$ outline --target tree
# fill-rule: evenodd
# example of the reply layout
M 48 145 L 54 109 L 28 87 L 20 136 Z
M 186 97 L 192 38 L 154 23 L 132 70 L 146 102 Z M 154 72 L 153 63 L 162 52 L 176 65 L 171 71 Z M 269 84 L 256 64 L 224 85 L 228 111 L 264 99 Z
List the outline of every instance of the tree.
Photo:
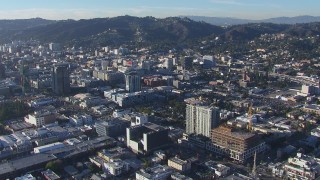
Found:
M 150 167 L 151 163 L 149 162 L 151 161 L 145 158 L 141 159 L 143 160 L 143 164 L 144 168 L 146 168 Z
M 54 160 L 56 161 L 51 161 L 47 163 L 45 167 L 46 169 L 50 169 L 54 171 L 61 169 L 62 165 L 62 161 L 60 160 Z
M 0 106 L 0 120 L 6 120 L 19 117 L 24 116 L 29 113 L 31 109 L 23 102 L 19 101 L 12 101 L 10 102 L 1 103 Z

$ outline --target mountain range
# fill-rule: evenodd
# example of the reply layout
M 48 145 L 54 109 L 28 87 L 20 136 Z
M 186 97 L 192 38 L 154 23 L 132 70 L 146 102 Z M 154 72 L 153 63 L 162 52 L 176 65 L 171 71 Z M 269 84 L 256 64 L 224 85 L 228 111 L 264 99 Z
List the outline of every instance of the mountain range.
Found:
M 296 24 L 305 23 L 320 22 L 320 16 L 306 16 L 286 17 L 279 17 L 266 19 L 258 20 L 243 19 L 227 17 L 216 17 L 198 16 L 180 16 L 182 17 L 186 17 L 196 21 L 202 21 L 211 24 L 220 26 L 231 25 L 235 25 L 253 23 L 265 23 L 284 24 Z
M 285 33 L 289 35 L 295 36 L 316 35 L 320 35 L 320 23 L 291 24 L 273 23 L 263 23 L 259 22 L 245 23 L 229 26 L 218 26 L 203 21 L 203 20 L 185 17 L 170 17 L 162 19 L 151 17 L 118 16 L 120 17 L 73 20 L 63 20 L 55 21 L 38 18 L 21 20 L 0 20 L 0 43 L 6 43 L 15 40 L 25 40 L 32 39 L 39 40 L 43 42 L 55 42 L 84 45 L 102 45 L 115 44 L 120 45 L 124 43 L 164 43 L 162 42 L 178 43 L 185 42 L 189 40 L 205 38 L 209 36 L 214 37 L 219 37 L 226 40 L 249 40 L 258 37 L 262 34 L 270 33 Z M 281 18 L 273 19 L 274 22 L 282 22 Z

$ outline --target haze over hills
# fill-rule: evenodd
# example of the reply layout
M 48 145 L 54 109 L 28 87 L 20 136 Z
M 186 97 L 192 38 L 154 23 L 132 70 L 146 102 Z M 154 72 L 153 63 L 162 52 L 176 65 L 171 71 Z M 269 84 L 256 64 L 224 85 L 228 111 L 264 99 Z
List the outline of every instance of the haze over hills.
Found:
M 140 42 L 171 41 L 175 41 L 180 42 L 189 39 L 200 38 L 214 34 L 218 35 L 224 32 L 223 28 L 206 23 L 193 21 L 187 18 L 169 17 L 170 18 L 159 19 L 152 17 L 142 17 L 144 18 L 129 16 L 118 16 L 120 17 L 108 18 L 100 18 L 84 20 L 77 20 L 49 21 L 43 25 L 43 19 L 35 19 L 39 21 L 32 26 L 30 26 L 23 28 L 18 24 L 24 24 L 21 22 L 30 21 L 28 20 L 10 20 L 3 22 L 0 21 L 0 41 L 4 42 L 16 39 L 28 39 L 32 38 L 47 42 L 53 41 L 58 42 L 76 41 L 99 42 L 120 43 L 134 41 Z M 6 24 L 14 24 L 14 27 L 20 27 L 18 28 L 13 28 Z
M 38 26 L 50 24 L 56 22 L 58 22 L 53 20 L 48 20 L 40 18 L 33 18 L 31 19 L 26 19 L 8 20 L 0 20 L 0 32 L 3 31 L 16 30 L 30 28 Z
M 266 23 L 285 24 L 292 24 L 305 23 L 320 22 L 320 16 L 306 16 L 286 17 L 280 17 L 265 19 L 261 20 L 257 20 L 243 19 L 227 17 L 216 17 L 196 16 L 180 16 L 182 17 L 186 17 L 196 21 L 203 21 L 211 24 L 220 26 L 225 25 L 235 25 L 253 23 Z
M 45 42 L 77 43 L 84 44 L 121 44 L 129 42 L 159 43 L 164 42 L 171 42 L 175 43 L 184 42 L 188 40 L 204 38 L 209 36 L 214 37 L 219 37 L 226 40 L 249 40 L 258 37 L 262 34 L 271 33 L 286 33 L 293 36 L 316 35 L 320 35 L 320 23 L 288 24 L 291 22 L 297 22 L 298 17 L 291 19 L 287 24 L 271 23 L 252 23 L 248 24 L 242 19 L 242 24 L 223 27 L 207 23 L 203 21 L 196 21 L 188 18 L 176 17 L 172 17 L 161 19 L 150 17 L 119 16 L 112 18 L 101 18 L 81 20 L 63 20 L 57 21 L 45 20 L 40 18 L 20 20 L 0 20 L 0 43 L 5 43 L 14 40 L 36 39 Z M 305 22 L 314 18 L 300 17 L 300 22 Z M 275 22 L 283 22 L 283 18 L 275 18 L 269 20 Z M 232 19 L 229 19 L 231 24 Z

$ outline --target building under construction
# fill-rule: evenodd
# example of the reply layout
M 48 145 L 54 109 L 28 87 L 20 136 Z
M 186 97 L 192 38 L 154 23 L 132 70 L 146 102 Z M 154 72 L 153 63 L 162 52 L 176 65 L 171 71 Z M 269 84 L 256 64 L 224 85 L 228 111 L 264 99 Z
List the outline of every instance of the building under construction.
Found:
M 220 127 L 213 129 L 211 133 L 211 143 L 207 143 L 206 148 L 211 151 L 212 151 L 221 155 L 225 155 L 231 158 L 240 162 L 245 162 L 256 153 L 259 153 L 265 151 L 266 147 L 265 143 L 261 141 L 260 137 L 256 134 L 244 132 L 238 132 L 228 127 L 220 126 Z

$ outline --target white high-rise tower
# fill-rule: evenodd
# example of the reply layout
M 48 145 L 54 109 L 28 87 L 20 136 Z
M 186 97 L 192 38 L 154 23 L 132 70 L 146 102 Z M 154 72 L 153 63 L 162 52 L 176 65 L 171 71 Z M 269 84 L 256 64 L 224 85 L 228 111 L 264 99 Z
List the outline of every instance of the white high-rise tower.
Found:
M 220 112 L 218 108 L 216 107 L 202 106 L 198 104 L 187 104 L 186 109 L 186 132 L 189 134 L 196 134 L 203 135 L 207 137 L 211 137 L 211 130 L 219 125 L 220 116 Z

